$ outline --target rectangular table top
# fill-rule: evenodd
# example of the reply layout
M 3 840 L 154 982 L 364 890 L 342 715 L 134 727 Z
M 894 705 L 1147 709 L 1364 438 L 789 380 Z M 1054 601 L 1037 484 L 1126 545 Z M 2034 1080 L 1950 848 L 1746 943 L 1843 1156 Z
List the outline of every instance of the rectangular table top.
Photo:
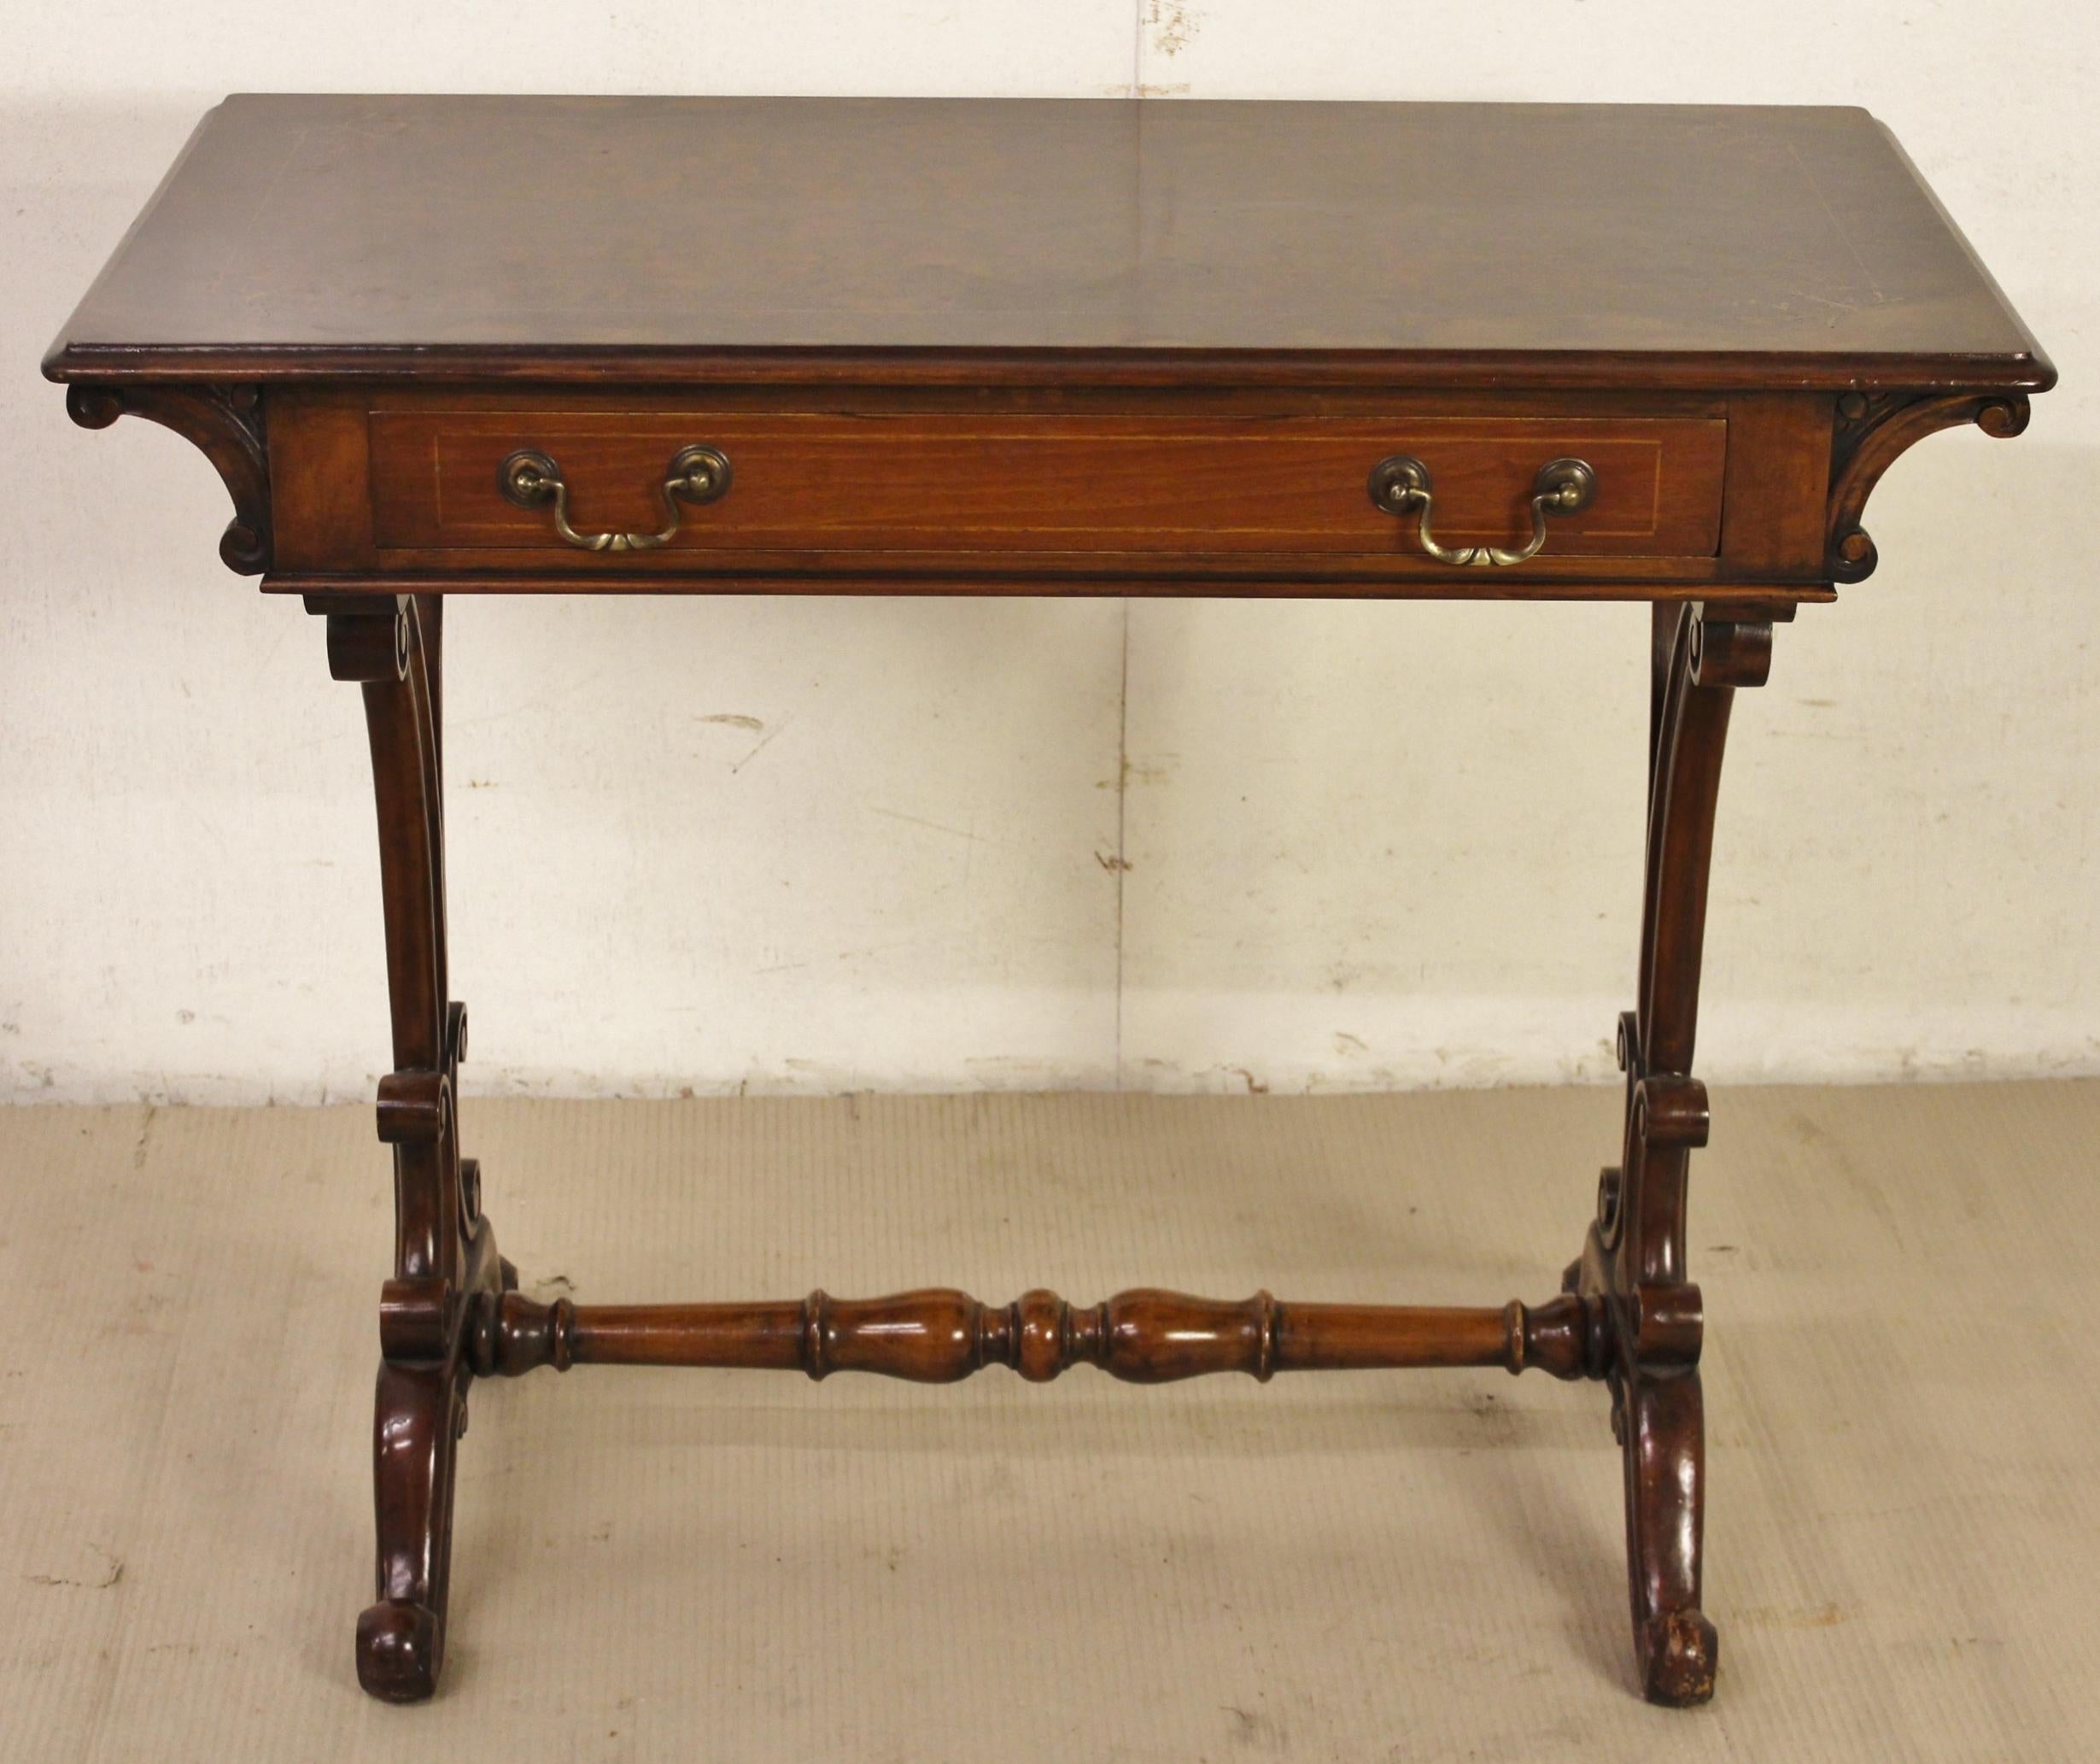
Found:
M 1844 108 L 1220 102 L 235 96 L 214 110 L 53 347 L 45 371 L 59 379 L 187 377 L 250 381 L 342 376 L 701 378 L 789 372 L 950 378 L 998 357 L 1175 378 L 1239 368 L 1408 383 L 1789 388 L 1892 385 L 2043 389 L 2054 371 L 1889 133 L 1863 110 Z

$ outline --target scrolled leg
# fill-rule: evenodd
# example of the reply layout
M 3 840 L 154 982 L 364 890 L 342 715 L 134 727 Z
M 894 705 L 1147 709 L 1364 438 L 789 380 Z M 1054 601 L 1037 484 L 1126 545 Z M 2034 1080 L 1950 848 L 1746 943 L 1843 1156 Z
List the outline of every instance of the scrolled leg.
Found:
M 1764 683 L 1770 664 L 1771 626 L 1765 619 L 1710 618 L 1699 604 L 1654 608 L 1647 870 L 1637 1008 L 1619 1023 L 1618 1053 L 1627 1075 L 1623 1157 L 1600 1176 L 1596 1211 L 1582 1257 L 1567 1270 L 1563 1287 L 1599 1304 L 1608 1339 L 1602 1351 L 1623 1460 L 1629 1582 L 1635 1650 L 1644 1691 L 1650 1702 L 1680 1707 L 1705 1702 L 1713 1693 L 1718 1650 L 1717 1631 L 1700 1609 L 1705 1456 L 1703 1399 L 1698 1365 L 1704 1329 L 1699 1290 L 1687 1278 L 1685 1201 L 1690 1153 L 1707 1140 L 1706 1091 L 1691 1075 L 1716 801 L 1734 690 Z
M 439 601 L 327 602 L 331 671 L 363 683 L 378 810 L 395 1066 L 379 1086 L 379 1135 L 395 1151 L 397 1223 L 395 1270 L 383 1295 L 375 1427 L 377 1597 L 357 1626 L 360 1680 L 376 1697 L 410 1702 L 433 1695 L 443 1662 L 456 1450 L 472 1379 L 588 1363 L 760 1367 L 822 1377 L 847 1370 L 944 1384 L 1001 1364 L 1038 1383 L 1082 1363 L 1139 1384 L 1209 1374 L 1489 1365 L 1607 1381 L 1623 1456 L 1629 1585 L 1641 1682 L 1650 1701 L 1681 1707 L 1712 1695 L 1718 1642 L 1700 1604 L 1705 1460 L 1700 1296 L 1686 1275 L 1684 1204 L 1689 1156 L 1707 1137 L 1707 1096 L 1690 1073 L 1716 795 L 1733 691 L 1764 681 L 1772 633 L 1762 619 L 1708 618 L 1701 606 L 1656 609 L 1648 841 L 1638 1005 L 1621 1022 L 1620 1053 L 1627 1075 L 1623 1152 L 1600 1180 L 1596 1217 L 1556 1300 L 1476 1309 L 1218 1301 L 1142 1288 L 1082 1308 L 1040 1290 L 996 1306 L 945 1287 L 848 1302 L 817 1292 L 800 1301 L 665 1306 L 541 1305 L 524 1298 L 483 1215 L 479 1166 L 459 1155 L 456 1106 L 466 1017 L 447 995 L 440 768 Z
M 466 1011 L 448 995 L 441 748 L 442 600 L 425 596 L 353 599 L 311 605 L 326 614 L 331 674 L 362 686 L 377 812 L 395 1069 L 380 1080 L 377 1136 L 394 1151 L 396 1218 L 395 1273 L 383 1291 L 374 1436 L 377 1601 L 360 1617 L 355 1655 L 360 1681 L 371 1694 L 392 1701 L 418 1701 L 435 1694 L 445 1642 L 456 1439 L 465 1432 L 471 1368 L 465 1338 L 476 1304 L 516 1285 L 482 1211 L 479 1164 L 459 1156 L 457 1120 L 458 1072 L 466 1046 Z

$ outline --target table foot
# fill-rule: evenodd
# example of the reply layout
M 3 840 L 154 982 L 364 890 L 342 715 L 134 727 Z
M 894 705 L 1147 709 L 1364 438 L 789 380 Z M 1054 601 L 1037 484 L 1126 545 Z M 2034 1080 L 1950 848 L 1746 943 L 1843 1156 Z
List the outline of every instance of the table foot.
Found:
M 373 1460 L 377 1601 L 361 1614 L 355 1631 L 359 1681 L 370 1694 L 391 1702 L 417 1702 L 434 1695 L 443 1661 L 458 1448 L 468 1427 L 468 1390 L 475 1372 L 467 1335 L 478 1304 L 495 1302 L 516 1273 L 497 1252 L 491 1227 L 477 1219 L 465 1246 L 459 1286 L 442 1287 L 401 1278 L 386 1283 L 380 1316 L 383 1351 L 375 1393 Z
M 1688 1708 L 1708 1702 L 1714 1691 L 1718 1641 L 1714 1626 L 1696 1608 L 1658 1616 L 1647 1626 L 1643 1638 L 1644 1692 L 1647 1701 L 1664 1707 Z
M 457 1439 L 462 1414 L 459 1370 L 442 1363 L 424 1367 L 382 1364 L 375 1401 L 374 1464 L 380 1600 L 362 1612 L 356 1628 L 356 1661 L 360 1682 L 369 1693 L 392 1702 L 420 1701 L 434 1694 L 442 1661 Z
M 1664 1377 L 1639 1374 L 1622 1401 L 1629 1579 L 1634 1606 L 1634 1632 L 1645 1695 L 1652 1702 L 1679 1708 L 1706 1702 L 1713 1694 L 1717 1654 L 1717 1630 L 1699 1608 L 1704 1486 L 1704 1427 L 1699 1374 L 1694 1368 Z
M 418 1702 L 434 1696 L 442 1660 L 442 1621 L 430 1607 L 407 1602 L 389 1601 L 369 1606 L 360 1616 L 357 1629 L 357 1666 L 360 1685 L 370 1694 L 386 1702 Z

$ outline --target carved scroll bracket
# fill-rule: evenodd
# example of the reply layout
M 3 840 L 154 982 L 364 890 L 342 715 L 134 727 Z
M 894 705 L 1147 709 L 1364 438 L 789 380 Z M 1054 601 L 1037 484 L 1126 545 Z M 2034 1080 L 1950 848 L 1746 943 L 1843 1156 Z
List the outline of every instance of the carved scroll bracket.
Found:
M 271 536 L 267 460 L 260 392 L 253 386 L 76 384 L 67 387 L 67 407 L 74 422 L 91 430 L 108 427 L 121 415 L 133 414 L 170 428 L 202 450 L 218 471 L 232 499 L 236 513 L 220 538 L 219 553 L 227 567 L 241 574 L 260 574 L 270 566 Z
M 1873 571 L 1878 560 L 1874 542 L 1859 524 L 1864 505 L 1884 472 L 1912 444 L 1938 430 L 1974 424 L 1994 437 L 2010 438 L 2024 431 L 2031 413 L 2028 398 L 2018 394 L 1911 395 L 1854 391 L 1843 395 L 1837 402 L 1827 530 L 1827 566 L 1834 582 L 1860 582 Z

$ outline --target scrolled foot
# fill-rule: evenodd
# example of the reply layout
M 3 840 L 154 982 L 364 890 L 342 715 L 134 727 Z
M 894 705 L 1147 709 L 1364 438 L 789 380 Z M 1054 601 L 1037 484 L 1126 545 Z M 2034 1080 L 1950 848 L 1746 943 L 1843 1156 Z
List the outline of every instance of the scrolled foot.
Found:
M 406 1601 L 386 1601 L 371 1605 L 361 1613 L 357 1626 L 356 1660 L 360 1683 L 366 1692 L 383 1700 L 404 1703 L 428 1700 L 436 1691 L 442 1656 L 442 1624 L 438 1615 L 427 1606 Z
M 1621 1432 L 1626 1486 L 1628 1552 L 1635 1645 L 1645 1695 L 1651 1702 L 1677 1708 L 1703 1703 L 1713 1695 L 1717 1650 L 1715 1628 L 1701 1612 L 1701 1560 L 1705 1473 L 1703 1409 L 1699 1376 L 1695 1368 L 1658 1376 L 1635 1368 L 1614 1380 L 1614 1419 Z
M 1692 1707 L 1707 1702 L 1713 1695 L 1717 1662 L 1717 1636 L 1714 1626 L 1699 1609 L 1690 1609 L 1662 1614 L 1646 1624 L 1640 1640 L 1645 1695 L 1648 1702 L 1665 1707 Z

